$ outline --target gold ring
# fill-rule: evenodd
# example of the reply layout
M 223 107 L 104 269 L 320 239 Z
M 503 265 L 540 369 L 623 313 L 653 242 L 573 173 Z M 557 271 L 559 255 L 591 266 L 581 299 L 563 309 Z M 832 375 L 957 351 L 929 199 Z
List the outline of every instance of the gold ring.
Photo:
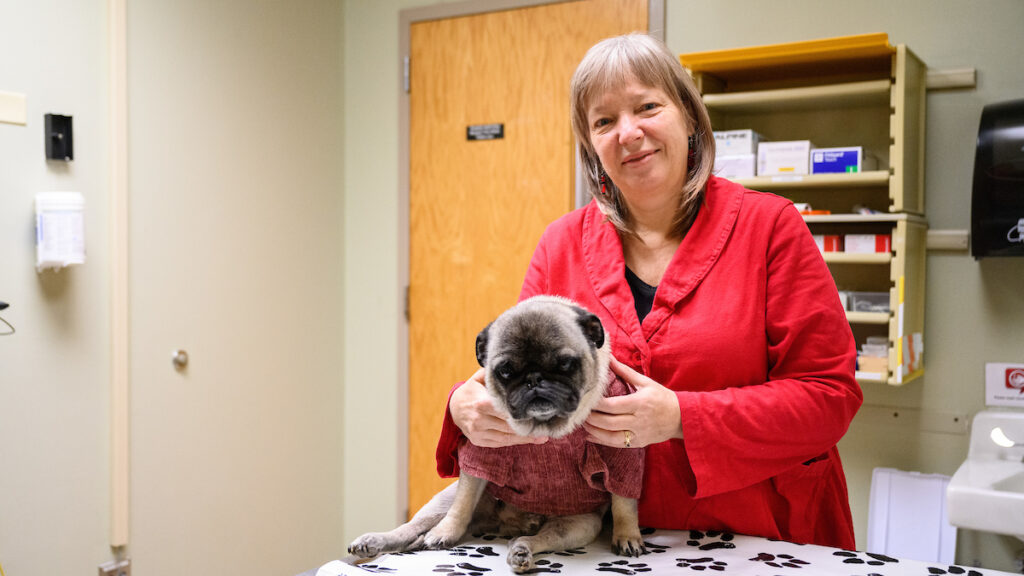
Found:
M 623 430 L 624 436 L 624 446 L 627 448 L 631 447 L 631 443 L 633 436 L 632 432 L 627 430 L 625 430 L 624 432 Z

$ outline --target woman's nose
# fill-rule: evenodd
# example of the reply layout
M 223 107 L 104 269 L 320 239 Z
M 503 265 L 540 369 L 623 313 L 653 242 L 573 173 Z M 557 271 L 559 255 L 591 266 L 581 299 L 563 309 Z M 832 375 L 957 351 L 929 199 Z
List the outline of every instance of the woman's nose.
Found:
M 621 119 L 619 133 L 619 144 L 624 145 L 628 144 L 640 138 L 643 133 L 641 129 L 637 118 L 629 115 L 624 115 Z

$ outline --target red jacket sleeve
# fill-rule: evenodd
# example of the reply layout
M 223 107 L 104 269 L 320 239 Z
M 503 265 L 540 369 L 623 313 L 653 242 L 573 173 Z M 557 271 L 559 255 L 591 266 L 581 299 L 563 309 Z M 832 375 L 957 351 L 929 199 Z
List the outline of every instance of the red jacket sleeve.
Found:
M 766 322 L 768 380 L 762 384 L 727 388 L 709 392 L 677 392 L 680 404 L 684 440 L 696 483 L 695 497 L 703 497 L 739 489 L 770 478 L 801 463 L 827 454 L 845 433 L 863 398 L 854 376 L 856 350 L 849 325 L 836 293 L 834 282 L 806 226 L 795 209 L 789 205 L 778 213 L 766 255 Z

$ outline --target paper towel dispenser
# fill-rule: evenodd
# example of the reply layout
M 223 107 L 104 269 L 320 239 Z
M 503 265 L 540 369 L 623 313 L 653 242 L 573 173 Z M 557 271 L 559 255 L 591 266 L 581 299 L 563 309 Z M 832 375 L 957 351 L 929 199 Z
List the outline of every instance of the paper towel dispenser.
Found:
M 1024 256 L 1024 99 L 991 104 L 984 107 L 979 126 L 974 171 L 971 225 L 971 252 L 976 259 L 991 256 Z

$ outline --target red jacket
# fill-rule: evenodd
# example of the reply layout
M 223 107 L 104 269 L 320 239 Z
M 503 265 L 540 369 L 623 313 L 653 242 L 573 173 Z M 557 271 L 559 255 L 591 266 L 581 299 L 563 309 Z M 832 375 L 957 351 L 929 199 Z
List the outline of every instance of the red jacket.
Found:
M 851 549 L 855 547 L 846 483 L 836 446 L 863 400 L 854 376 L 856 347 L 832 278 L 802 218 L 787 199 L 748 190 L 727 180 L 711 177 L 699 215 L 674 256 L 658 286 L 653 308 L 640 326 L 626 279 L 621 239 L 593 203 L 550 224 L 539 242 L 523 284 L 521 299 L 542 293 L 569 297 L 599 315 L 611 340 L 614 357 L 678 393 L 684 440 L 671 440 L 647 447 L 640 524 L 657 528 L 718 530 Z M 453 457 L 460 433 L 447 413 L 437 451 L 439 473 L 446 476 L 458 473 Z

